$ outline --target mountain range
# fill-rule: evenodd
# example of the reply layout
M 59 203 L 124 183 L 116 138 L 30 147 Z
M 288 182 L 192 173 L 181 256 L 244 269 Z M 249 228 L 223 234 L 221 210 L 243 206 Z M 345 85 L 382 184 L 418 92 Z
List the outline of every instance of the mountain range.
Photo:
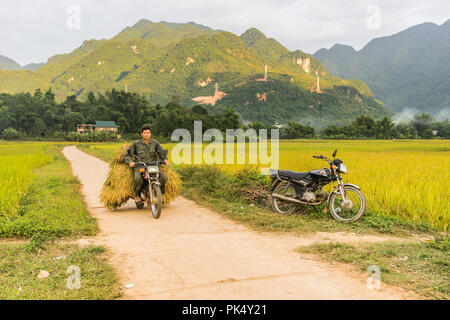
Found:
M 22 66 L 12 59 L 4 56 L 0 55 L 0 69 L 7 70 L 24 70 L 35 71 L 45 63 L 32 63 Z
M 384 102 L 387 107 L 395 112 L 410 109 L 430 113 L 440 118 L 450 118 L 450 19 L 441 25 L 430 23 L 419 24 L 390 36 L 373 39 L 359 51 L 348 45 L 336 44 L 329 49 L 319 49 L 313 56 L 317 59 L 327 68 L 331 75 L 347 79 L 359 79 L 365 82 L 373 92 L 375 97 Z
M 204 103 L 211 112 L 232 106 L 241 116 L 244 121 L 258 121 L 269 124 L 293 121 L 318 127 L 330 124 L 345 124 L 359 115 L 368 115 L 378 118 L 391 114 L 379 100 L 375 99 L 369 87 L 361 80 L 347 80 L 332 75 L 324 64 L 314 57 L 300 50 L 290 51 L 273 38 L 268 38 L 259 30 L 251 28 L 239 36 L 229 32 L 214 29 L 192 22 L 185 23 L 153 22 L 143 19 L 134 25 L 127 27 L 111 39 L 87 40 L 70 53 L 55 55 L 34 71 L 20 69 L 7 59 L 9 67 L 0 69 L 0 92 L 12 93 L 33 92 L 40 87 L 42 91 L 51 88 L 59 102 L 72 94 L 84 98 L 89 91 L 100 92 L 115 88 L 144 94 L 154 103 L 164 104 L 170 101 L 176 101 L 185 106 Z

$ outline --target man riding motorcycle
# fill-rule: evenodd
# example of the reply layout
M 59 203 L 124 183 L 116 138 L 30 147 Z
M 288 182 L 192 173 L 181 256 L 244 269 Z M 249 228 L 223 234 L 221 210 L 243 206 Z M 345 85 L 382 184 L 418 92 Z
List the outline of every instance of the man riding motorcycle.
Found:
M 129 146 L 124 156 L 124 160 L 129 166 L 133 168 L 133 184 L 134 200 L 137 202 L 145 201 L 146 199 L 141 198 L 140 192 L 143 181 L 140 171 L 142 164 L 136 164 L 133 160 L 133 155 L 137 156 L 137 162 L 141 161 L 146 163 L 158 161 L 157 155 L 159 156 L 159 160 L 165 161 L 166 166 L 170 164 L 167 158 L 164 154 L 163 149 L 159 142 L 151 139 L 151 128 L 145 124 L 141 129 L 141 135 L 142 139 L 136 141 Z M 168 178 L 163 172 L 160 172 L 159 177 L 159 181 L 161 185 L 161 193 L 165 194 L 165 185 Z

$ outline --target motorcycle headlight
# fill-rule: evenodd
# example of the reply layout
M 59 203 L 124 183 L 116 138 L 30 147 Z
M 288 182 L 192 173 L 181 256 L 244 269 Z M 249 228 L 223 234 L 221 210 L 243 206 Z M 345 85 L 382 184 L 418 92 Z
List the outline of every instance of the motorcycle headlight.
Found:
M 341 163 L 339 169 L 340 172 L 343 173 L 347 173 L 347 168 L 345 164 Z
M 160 172 L 159 171 L 159 167 L 157 166 L 149 166 L 151 167 L 147 167 L 147 171 L 150 173 Z

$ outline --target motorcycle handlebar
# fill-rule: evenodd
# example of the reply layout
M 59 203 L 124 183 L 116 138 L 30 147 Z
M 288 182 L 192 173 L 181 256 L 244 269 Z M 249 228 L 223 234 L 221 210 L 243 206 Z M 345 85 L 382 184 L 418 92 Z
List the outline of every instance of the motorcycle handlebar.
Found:
M 138 164 L 144 164 L 146 166 L 150 166 L 154 165 L 165 164 L 165 161 L 159 160 L 158 161 L 145 163 L 146 162 L 138 162 Z
M 165 164 L 165 160 L 159 160 L 155 162 L 152 162 L 148 164 L 144 162 L 136 155 L 133 155 L 141 162 L 139 162 L 134 165 L 139 164 L 144 164 L 146 166 L 153 164 L 157 165 L 161 164 Z
M 165 164 L 165 161 L 161 160 L 159 160 L 155 162 L 146 163 L 141 161 L 136 163 L 135 162 L 135 166 L 139 164 L 143 164 L 144 166 L 157 165 L 161 164 Z
M 325 161 L 331 165 L 331 161 L 330 159 L 326 157 L 321 155 L 319 156 L 317 156 L 313 155 L 313 158 L 320 159 Z

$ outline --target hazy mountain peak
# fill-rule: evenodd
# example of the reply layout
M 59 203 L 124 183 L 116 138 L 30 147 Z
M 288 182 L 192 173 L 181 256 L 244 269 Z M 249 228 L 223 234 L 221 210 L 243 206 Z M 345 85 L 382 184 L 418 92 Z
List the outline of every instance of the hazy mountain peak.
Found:
M 25 70 L 28 70 L 33 72 L 35 71 L 44 65 L 46 64 L 44 63 L 30 63 L 28 64 L 23 66 L 24 71 Z
M 148 25 L 153 24 L 153 22 L 147 19 L 141 19 L 131 27 L 143 27 Z
M 22 68 L 17 62 L 12 59 L 5 56 L 0 55 L 0 69 L 9 70 L 21 70 Z
M 341 51 L 352 52 L 356 52 L 356 51 L 352 46 L 343 44 L 335 43 L 330 49 L 330 51 L 334 50 L 335 51 Z
M 259 30 L 255 28 L 250 28 L 241 35 L 240 37 L 244 42 L 247 46 L 251 46 L 258 41 L 262 39 L 266 39 L 266 37 L 264 33 L 263 33 Z
M 18 63 L 12 59 L 4 56 L 0 55 L 0 69 L 7 70 L 24 70 L 35 71 L 43 65 L 45 64 L 43 63 L 30 63 L 23 66 L 23 67 Z
M 449 19 L 443 25 L 428 22 L 422 23 L 408 28 L 392 35 L 373 39 L 359 51 L 352 50 L 350 46 L 335 45 L 329 50 L 319 50 L 313 55 L 322 62 L 332 75 L 348 79 L 362 79 L 374 93 L 376 97 L 382 101 L 391 109 L 399 112 L 406 108 L 413 108 L 417 110 L 437 114 L 448 109 L 450 98 L 449 92 L 448 69 L 450 38 L 448 30 Z
M 164 21 L 156 22 L 152 22 L 146 19 L 142 19 L 131 27 L 127 27 L 114 37 L 112 38 L 115 40 L 128 41 L 139 38 L 154 41 L 158 46 L 163 47 L 173 43 L 175 43 L 186 37 L 196 37 L 205 34 L 212 35 L 218 32 L 203 25 L 196 24 L 195 22 L 181 23 L 177 23 Z
M 194 21 L 190 21 L 186 23 L 186 24 L 194 26 L 204 31 L 208 31 L 215 30 L 211 28 L 201 24 L 195 23 Z M 217 29 L 216 31 L 218 31 Z

